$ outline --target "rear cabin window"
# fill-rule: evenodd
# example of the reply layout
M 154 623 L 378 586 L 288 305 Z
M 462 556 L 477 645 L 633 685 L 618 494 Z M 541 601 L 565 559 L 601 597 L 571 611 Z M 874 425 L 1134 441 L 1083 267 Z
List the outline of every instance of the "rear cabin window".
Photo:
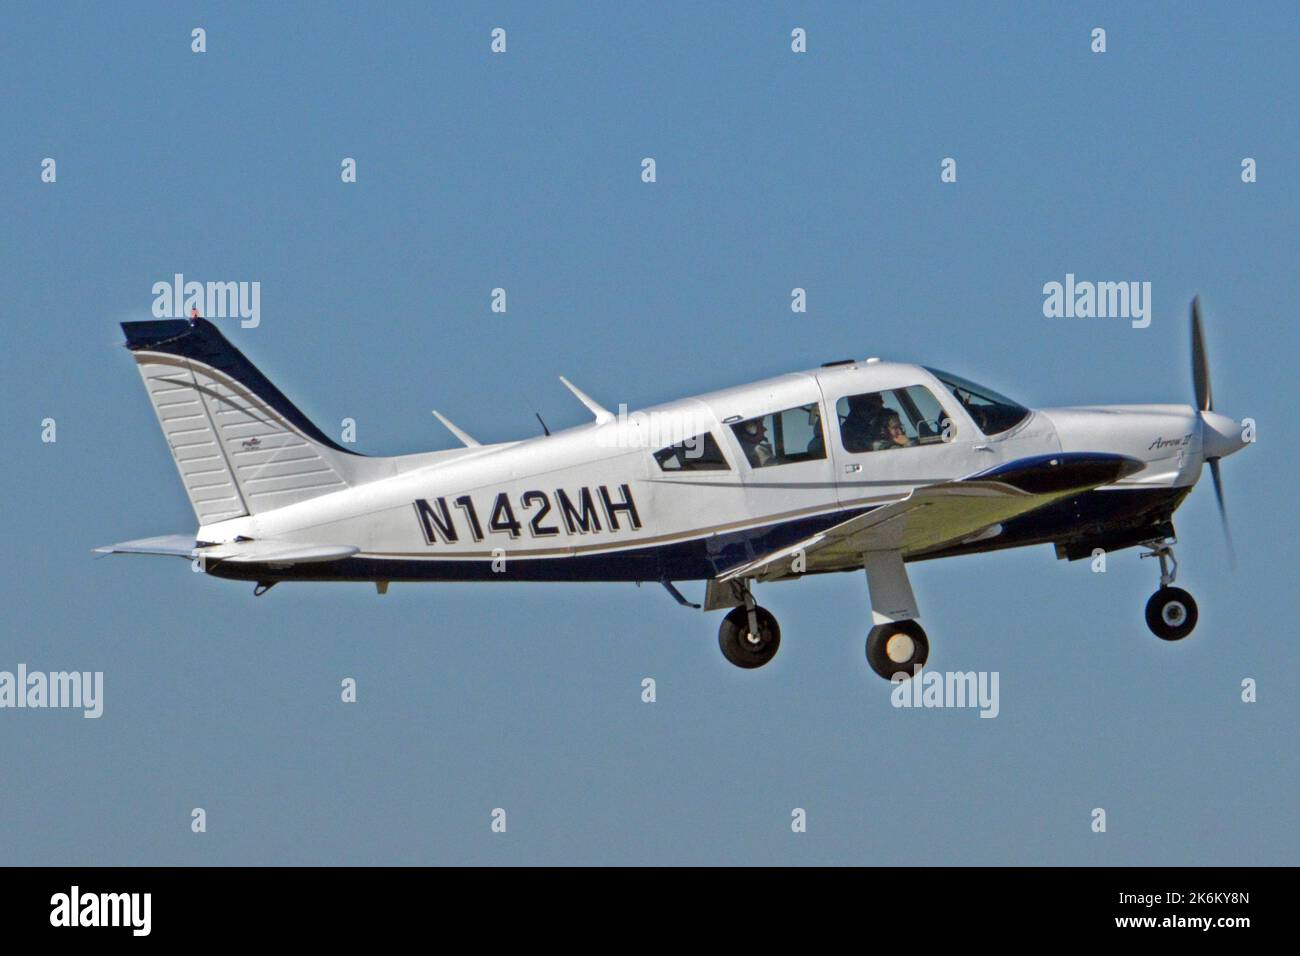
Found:
M 735 423 L 731 427 L 751 467 L 758 468 L 826 458 L 826 448 L 818 403 L 811 403 Z
M 655 451 L 654 457 L 660 468 L 665 471 L 684 471 L 729 470 L 729 466 L 716 440 L 710 431 Z

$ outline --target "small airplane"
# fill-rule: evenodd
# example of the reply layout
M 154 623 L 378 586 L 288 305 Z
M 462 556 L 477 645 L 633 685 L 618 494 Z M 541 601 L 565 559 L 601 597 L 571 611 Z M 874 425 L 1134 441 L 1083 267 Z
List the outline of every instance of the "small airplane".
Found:
M 517 441 L 483 444 L 434 410 L 464 447 L 395 457 L 363 457 L 328 438 L 209 322 L 201 318 L 122 323 L 127 340 L 199 523 L 197 533 L 124 542 L 95 551 L 182 556 L 216 577 L 252 581 L 259 596 L 280 581 L 372 581 L 383 595 L 392 581 L 516 581 L 659 582 L 679 604 L 693 608 L 675 582 L 704 580 L 703 610 L 730 609 L 721 622 L 718 641 L 725 659 L 744 669 L 771 661 L 781 644 L 778 622 L 754 597 L 754 584 L 836 571 L 865 571 L 872 610 L 865 657 L 880 677 L 905 679 L 928 660 L 929 646 L 905 566 L 912 561 L 1050 543 L 1058 558 L 1073 560 L 1140 545 L 1160 563 L 1160 586 L 1146 605 L 1147 626 L 1162 640 L 1180 641 L 1197 625 L 1197 603 L 1175 582 L 1173 515 L 1209 464 L 1226 534 L 1220 461 L 1249 443 L 1242 425 L 1214 409 L 1198 299 L 1193 301 L 1191 321 L 1195 407 L 1173 404 L 1030 409 L 981 385 L 938 369 L 871 358 L 843 361 L 635 411 L 611 412 L 561 377 L 595 419 L 575 428 Z

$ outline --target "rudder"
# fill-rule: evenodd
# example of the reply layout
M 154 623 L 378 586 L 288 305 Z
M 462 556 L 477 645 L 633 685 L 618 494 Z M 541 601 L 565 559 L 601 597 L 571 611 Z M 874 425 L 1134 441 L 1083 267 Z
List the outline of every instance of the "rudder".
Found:
M 201 525 L 276 509 L 346 488 L 352 483 L 349 461 L 362 458 L 331 441 L 206 319 L 125 322 L 121 324 L 188 495 Z

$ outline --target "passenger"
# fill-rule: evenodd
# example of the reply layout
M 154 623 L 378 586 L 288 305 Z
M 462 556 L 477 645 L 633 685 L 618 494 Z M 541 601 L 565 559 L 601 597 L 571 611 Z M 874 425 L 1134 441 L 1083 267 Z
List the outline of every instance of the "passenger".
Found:
M 847 397 L 848 413 L 840 425 L 842 442 L 846 451 L 853 453 L 872 451 L 872 439 L 878 436 L 878 428 L 877 419 L 883 407 L 883 401 L 880 393 L 868 393 Z
M 907 436 L 898 413 L 887 409 L 880 419 L 880 429 L 878 437 L 871 444 L 871 450 L 875 451 L 898 447 L 906 447 L 912 444 L 912 440 Z
M 760 418 L 737 424 L 734 430 L 751 467 L 761 467 L 771 462 L 775 456 L 770 444 L 767 439 L 765 422 Z
M 820 410 L 816 405 L 808 406 L 808 422 L 814 433 L 807 446 L 806 455 L 809 459 L 822 459 L 826 458 L 825 440 L 820 419 Z

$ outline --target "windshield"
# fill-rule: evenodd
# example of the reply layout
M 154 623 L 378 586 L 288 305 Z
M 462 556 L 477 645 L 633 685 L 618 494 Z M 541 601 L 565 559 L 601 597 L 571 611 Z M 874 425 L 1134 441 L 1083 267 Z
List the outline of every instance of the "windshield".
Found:
M 1006 431 L 1021 423 L 1030 414 L 1028 409 L 992 390 L 947 372 L 932 368 L 927 368 L 954 396 L 986 435 L 995 435 Z

